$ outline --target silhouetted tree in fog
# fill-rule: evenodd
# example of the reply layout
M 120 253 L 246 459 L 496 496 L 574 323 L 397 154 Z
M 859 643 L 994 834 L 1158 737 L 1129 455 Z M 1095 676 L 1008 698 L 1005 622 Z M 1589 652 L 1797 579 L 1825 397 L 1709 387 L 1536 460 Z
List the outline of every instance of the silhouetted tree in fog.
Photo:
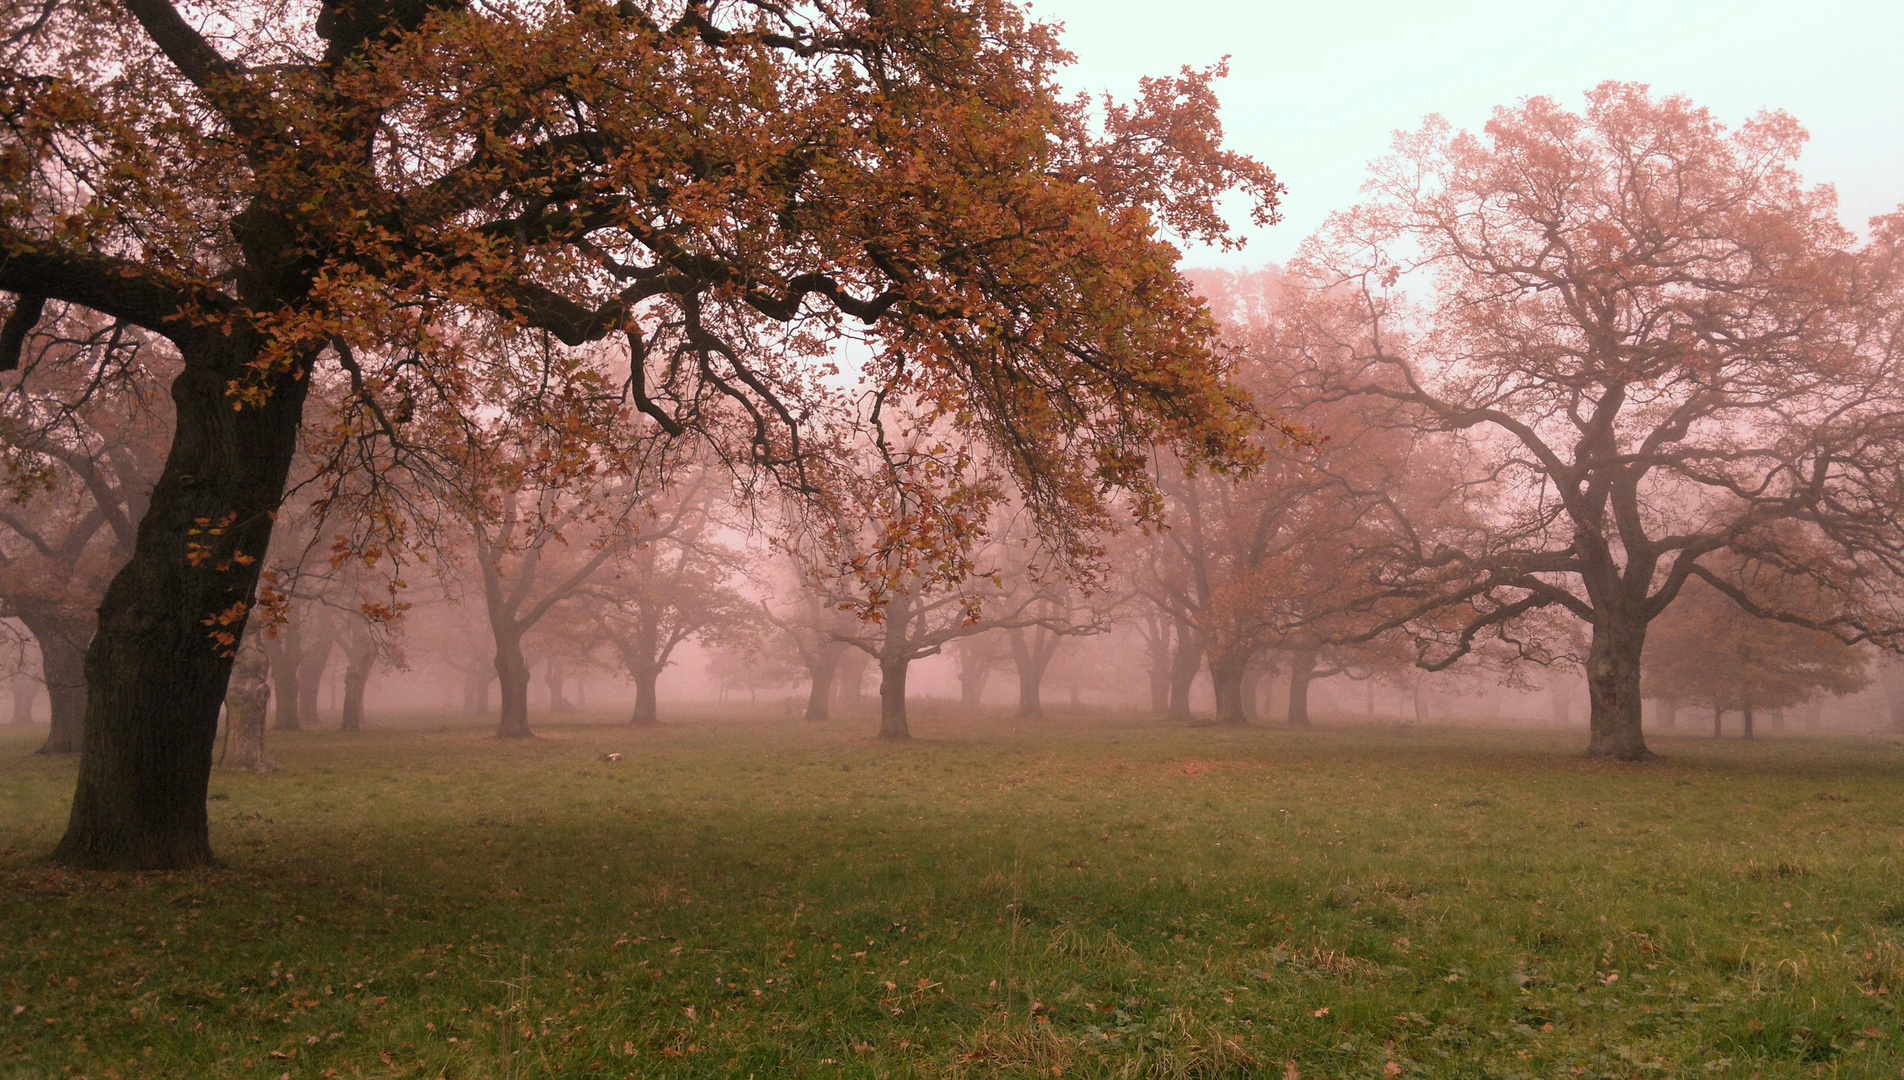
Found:
M 1904 464 L 1904 391 L 1898 297 L 1903 215 L 1880 220 L 1864 249 L 1838 224 L 1830 189 L 1803 187 L 1794 164 L 1805 133 L 1787 116 L 1769 112 L 1729 131 L 1704 110 L 1636 85 L 1607 83 L 1588 94 L 1581 114 L 1539 97 L 1499 110 L 1480 134 L 1457 132 L 1438 119 L 1403 137 L 1371 175 L 1369 202 L 1333 218 L 1293 266 L 1285 308 L 1304 316 L 1287 349 L 1312 360 L 1319 398 L 1365 395 L 1408 407 L 1423 433 L 1460 433 L 1468 519 L 1410 522 L 1381 557 L 1381 600 L 1439 614 L 1440 625 L 1415 627 L 1429 668 L 1445 667 L 1490 636 L 1512 650 L 1530 643 L 1526 617 L 1552 608 L 1587 624 L 1592 754 L 1632 760 L 1648 756 L 1641 729 L 1641 661 L 1649 627 L 1696 577 L 1752 615 L 1815 628 L 1847 640 L 1895 641 L 1904 534 L 1893 477 Z M 1790 610 L 1773 598 L 1801 589 L 1753 590 L 1710 568 L 1719 555 L 1747 558 L 1832 600 L 1827 612 Z

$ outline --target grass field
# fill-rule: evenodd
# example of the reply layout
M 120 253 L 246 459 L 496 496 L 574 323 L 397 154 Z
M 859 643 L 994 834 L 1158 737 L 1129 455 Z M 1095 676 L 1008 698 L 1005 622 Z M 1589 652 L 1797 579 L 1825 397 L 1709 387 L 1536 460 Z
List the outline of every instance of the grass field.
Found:
M 1904 1063 L 1897 1002 L 1904 993 L 1904 747 L 1893 741 L 1654 739 L 1665 760 L 1636 767 L 1583 760 L 1580 733 L 1430 729 L 1184 730 L 1142 722 L 915 724 L 926 737 L 906 746 L 865 739 L 866 723 L 707 722 L 634 732 L 603 717 L 552 724 L 530 745 L 499 744 L 471 726 L 273 736 L 278 773 L 213 777 L 213 839 L 227 866 L 185 875 L 74 875 L 38 863 L 63 825 L 73 763 L 30 758 L 31 741 L 0 737 L 0 1074 L 9 1077 L 1273 1077 L 1899 1077 Z

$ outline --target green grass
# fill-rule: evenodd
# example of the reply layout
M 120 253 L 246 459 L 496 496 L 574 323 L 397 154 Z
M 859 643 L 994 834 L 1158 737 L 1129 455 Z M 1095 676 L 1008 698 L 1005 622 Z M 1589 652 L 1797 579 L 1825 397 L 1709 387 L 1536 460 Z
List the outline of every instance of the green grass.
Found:
M 700 722 L 637 733 L 600 717 L 523 745 L 498 744 L 473 727 L 274 736 L 275 775 L 215 775 L 212 836 L 225 868 L 182 875 L 76 875 L 39 863 L 63 823 L 73 763 L 32 758 L 27 738 L 0 740 L 0 1075 L 8 1077 L 1224 1077 L 1898 1077 L 1904 1058 L 1896 1001 L 1904 994 L 1904 747 L 1889 741 L 1655 739 L 1666 760 L 1636 767 L 1585 761 L 1577 733 L 1346 728 L 1314 732 L 1189 730 L 1133 723 L 916 724 L 928 737 L 900 747 L 864 739 L 866 724 Z

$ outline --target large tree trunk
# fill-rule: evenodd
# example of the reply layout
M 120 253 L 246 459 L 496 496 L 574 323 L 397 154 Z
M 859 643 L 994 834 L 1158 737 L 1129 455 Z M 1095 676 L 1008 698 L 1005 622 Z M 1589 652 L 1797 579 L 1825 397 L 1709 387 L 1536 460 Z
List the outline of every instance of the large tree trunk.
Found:
M 1180 622 L 1176 624 L 1176 644 L 1173 654 L 1166 716 L 1171 722 L 1188 723 L 1191 719 L 1190 697 L 1196 676 L 1202 664 L 1203 644 L 1200 638 L 1188 624 Z
M 225 768 L 265 773 L 273 768 L 265 753 L 265 726 L 267 705 L 272 693 L 269 660 L 257 633 L 249 633 L 246 637 L 233 666 L 225 700 L 227 727 L 226 743 L 220 762 Z
M 1292 727 L 1308 729 L 1312 727 L 1309 711 L 1309 690 L 1318 660 L 1318 651 L 1313 648 L 1303 648 L 1291 651 L 1290 658 L 1287 722 Z
M 259 355 L 260 341 L 242 331 L 232 338 L 194 340 L 181 331 L 185 368 L 174 382 L 175 436 L 128 561 L 111 583 L 98 609 L 98 627 L 85 661 L 87 700 L 79 775 L 68 828 L 52 858 L 67 865 L 99 869 L 174 869 L 211 863 L 206 800 L 219 712 L 229 678 L 236 637 L 243 632 L 299 433 L 308 363 L 273 381 L 270 398 L 235 409 L 227 390 Z M 241 273 L 238 292 L 260 310 L 273 306 L 255 271 Z
M 630 723 L 637 725 L 649 726 L 658 724 L 658 668 L 638 668 L 630 672 L 636 687 L 636 701 Z
M 1645 639 L 1645 623 L 1637 621 L 1619 622 L 1608 620 L 1595 624 L 1586 667 L 1591 710 L 1589 755 L 1636 762 L 1653 757 L 1643 739 L 1641 707 L 1641 656 Z
M 94 632 L 92 620 L 23 619 L 40 650 L 43 683 L 48 695 L 50 726 L 48 737 L 37 752 L 41 754 L 66 754 L 79 752 L 82 746 L 87 693 L 85 666 L 86 650 Z
M 830 719 L 829 704 L 832 694 L 834 681 L 844 652 L 848 647 L 845 643 L 834 641 L 819 645 L 807 657 L 810 685 L 803 719 L 809 722 L 824 722 Z
M 349 640 L 339 730 L 347 732 L 361 731 L 364 723 L 364 704 L 367 684 L 374 668 L 377 650 L 376 641 L 368 625 L 360 617 L 354 621 Z
M 878 736 L 883 739 L 896 740 L 910 740 L 906 709 L 906 682 L 910 660 L 904 659 L 892 659 L 882 658 L 880 664 L 881 675 L 880 694 L 881 715 Z
M 32 725 L 34 707 L 41 690 L 41 682 L 24 670 L 15 671 L 11 681 L 12 703 L 11 725 L 17 727 Z
M 1751 702 L 1747 700 L 1742 709 L 1742 738 L 1749 740 L 1755 738 L 1755 709 Z
M 1017 715 L 1019 719 L 1038 719 L 1044 716 L 1041 697 L 1042 681 L 1056 650 L 1055 645 L 1041 648 L 1034 636 L 1028 636 L 1023 628 L 1014 627 L 1008 632 L 1018 681 L 1019 701 Z
M 501 705 L 497 738 L 533 738 L 528 722 L 528 693 L 530 678 L 529 668 L 521 650 L 520 637 L 498 631 L 496 635 L 495 663 L 500 687 Z
M 1243 725 L 1248 723 L 1242 699 L 1244 677 L 1250 662 L 1249 654 L 1221 653 L 1212 651 L 1208 662 L 1215 698 L 1215 712 L 1214 723 L 1218 725 Z

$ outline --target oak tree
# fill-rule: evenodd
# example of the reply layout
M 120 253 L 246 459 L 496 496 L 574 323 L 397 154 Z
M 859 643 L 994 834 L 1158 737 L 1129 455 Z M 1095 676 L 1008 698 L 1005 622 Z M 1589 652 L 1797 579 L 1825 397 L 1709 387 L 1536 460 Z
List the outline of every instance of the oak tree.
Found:
M 1227 454 L 1246 423 L 1208 350 L 1208 332 L 1159 232 L 1221 240 L 1217 198 L 1241 186 L 1267 220 L 1278 189 L 1267 169 L 1222 149 L 1209 71 L 1146 82 L 1135 104 L 1098 109 L 1056 91 L 1057 34 L 1001 0 L 916 0 L 827 4 L 640 0 L 471 4 L 461 0 L 328 0 L 240 17 L 153 0 L 10 7 L 0 22 L 0 288 L 16 297 L 0 346 L 34 324 L 50 300 L 77 304 L 168 338 L 181 354 L 173 438 L 128 563 L 107 592 L 89 655 L 86 743 L 61 862 L 89 867 L 178 867 L 210 861 L 204 801 L 216 715 L 232 658 L 209 640 L 246 619 L 310 391 L 320 371 L 346 370 L 367 418 L 395 421 L 407 392 L 456 383 L 464 357 L 448 331 L 472 318 L 545 329 L 567 348 L 612 339 L 628 357 L 624 401 L 663 431 L 701 437 L 799 486 L 827 350 L 855 319 L 876 366 L 996 448 L 1036 506 L 1099 501 L 1106 486 L 1139 485 L 1152 443 Z
M 1439 119 L 1397 139 L 1395 153 L 1374 166 L 1367 203 L 1332 219 L 1293 268 L 1307 292 L 1308 332 L 1300 337 L 1326 394 L 1365 395 L 1409 406 L 1424 432 L 1460 434 L 1471 517 L 1401 530 L 1384 569 L 1385 597 L 1448 620 L 1420 633 L 1428 667 L 1447 666 L 1487 639 L 1518 649 L 1534 639 L 1528 620 L 1559 611 L 1587 625 L 1592 754 L 1631 760 L 1648 756 L 1641 728 L 1641 661 L 1649 627 L 1697 577 L 1750 613 L 1824 630 L 1846 640 L 1893 641 L 1903 533 L 1893 481 L 1904 407 L 1897 300 L 1899 220 L 1883 219 L 1862 249 L 1838 222 L 1831 190 L 1803 185 L 1794 163 L 1805 133 L 1789 116 L 1768 112 L 1730 130 L 1705 110 L 1636 85 L 1607 83 L 1591 91 L 1577 114 L 1544 97 L 1499 110 L 1481 133 L 1457 132 Z M 1835 598 L 1828 613 L 1802 613 L 1738 587 L 1709 566 L 1725 555 L 1754 558 Z

